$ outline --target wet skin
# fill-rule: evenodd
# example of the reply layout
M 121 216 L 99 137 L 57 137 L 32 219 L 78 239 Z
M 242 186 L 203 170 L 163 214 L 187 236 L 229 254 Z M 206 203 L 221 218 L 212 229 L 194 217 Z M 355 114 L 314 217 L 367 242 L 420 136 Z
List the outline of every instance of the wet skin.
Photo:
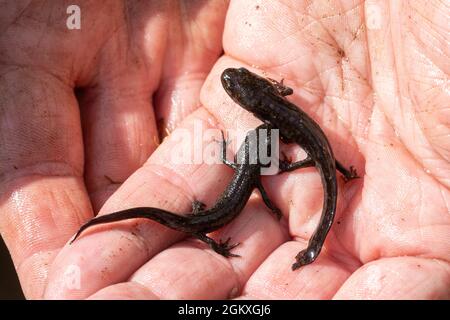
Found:
M 308 166 L 315 166 L 319 171 L 324 189 L 324 197 L 322 214 L 317 228 L 309 241 L 307 248 L 299 252 L 296 257 L 296 262 L 291 266 L 294 270 L 311 263 L 317 258 L 333 222 L 336 210 L 337 196 L 337 188 L 336 169 L 342 173 L 346 181 L 357 177 L 356 171 L 352 167 L 348 170 L 335 159 L 330 145 L 324 133 L 317 123 L 298 107 L 287 100 L 285 96 L 292 94 L 293 90 L 274 80 L 261 77 L 243 68 L 229 68 L 223 71 L 221 78 L 224 89 L 233 100 L 242 107 L 252 113 L 266 124 L 280 130 L 280 139 L 285 143 L 296 143 L 302 147 L 307 154 L 307 159 L 293 163 L 280 162 L 280 170 L 285 172 Z

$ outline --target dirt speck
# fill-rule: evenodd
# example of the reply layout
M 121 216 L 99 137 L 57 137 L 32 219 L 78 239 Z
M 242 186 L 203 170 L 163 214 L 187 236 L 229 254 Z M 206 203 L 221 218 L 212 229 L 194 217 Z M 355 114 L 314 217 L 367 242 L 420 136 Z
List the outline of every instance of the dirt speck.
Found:
M 100 272 L 101 272 L 103 278 L 104 277 L 106 276 L 108 272 L 108 268 L 107 267 L 103 267 L 105 268 L 102 268 Z

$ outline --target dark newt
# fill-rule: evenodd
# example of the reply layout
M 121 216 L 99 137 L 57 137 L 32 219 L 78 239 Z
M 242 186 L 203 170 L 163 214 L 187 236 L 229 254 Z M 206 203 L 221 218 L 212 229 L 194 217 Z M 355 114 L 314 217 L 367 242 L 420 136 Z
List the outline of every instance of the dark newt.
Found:
M 231 181 L 214 206 L 204 211 L 205 205 L 198 201 L 193 201 L 191 213 L 180 215 L 162 209 L 150 207 L 138 207 L 124 210 L 96 217 L 85 224 L 81 227 L 71 242 L 75 241 L 82 232 L 95 225 L 125 220 L 135 218 L 145 218 L 153 220 L 172 229 L 190 234 L 206 243 L 216 252 L 226 257 L 238 257 L 229 251 L 239 244 L 229 244 L 230 238 L 223 242 L 217 242 L 205 234 L 218 229 L 233 220 L 244 208 L 252 192 L 255 188 L 259 189 L 263 200 L 267 207 L 280 219 L 282 213 L 269 199 L 262 185 L 260 177 L 261 169 L 270 165 L 261 163 L 259 146 L 267 147 L 266 154 L 270 154 L 271 142 L 271 132 L 268 125 L 263 124 L 254 130 L 248 132 L 244 141 L 236 154 L 234 164 L 226 159 L 226 142 L 222 134 L 222 162 L 235 170 L 234 175 Z M 265 141 L 259 144 L 261 137 L 260 130 L 266 130 Z
M 356 171 L 352 167 L 348 170 L 335 159 L 330 145 L 324 133 L 317 123 L 304 112 L 295 105 L 287 100 L 285 96 L 292 94 L 293 90 L 274 80 L 261 77 L 243 68 L 229 68 L 223 71 L 221 78 L 224 89 L 233 100 L 242 107 L 252 113 L 266 124 L 280 130 L 280 140 L 285 143 L 296 143 L 302 147 L 307 154 L 306 159 L 293 163 L 286 161 L 280 161 L 280 171 L 285 172 L 304 167 L 315 166 L 319 171 L 324 189 L 324 198 L 322 214 L 317 228 L 309 241 L 307 248 L 299 252 L 296 257 L 296 261 L 292 266 L 293 270 L 313 262 L 318 256 L 328 233 L 332 225 L 336 210 L 337 196 L 337 189 L 336 168 L 342 173 L 346 181 L 357 177 Z

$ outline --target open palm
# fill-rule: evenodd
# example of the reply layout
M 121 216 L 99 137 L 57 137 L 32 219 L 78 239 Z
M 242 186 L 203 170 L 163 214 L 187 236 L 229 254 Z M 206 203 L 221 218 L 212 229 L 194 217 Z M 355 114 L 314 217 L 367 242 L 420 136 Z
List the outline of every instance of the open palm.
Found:
M 0 230 L 11 252 L 25 292 L 28 298 L 299 298 L 450 298 L 449 138 L 446 120 L 448 69 L 447 10 L 441 2 L 431 5 L 424 1 L 386 3 L 341 1 L 324 2 L 276 1 L 232 1 L 228 8 L 220 1 L 204 1 L 191 6 L 180 3 L 133 5 L 127 2 L 115 7 L 99 7 L 98 2 L 86 2 L 81 8 L 85 23 L 78 33 L 58 32 L 57 20 L 62 18 L 53 7 L 44 16 L 40 7 L 8 8 L 16 18 L 7 23 L 0 44 L 18 43 L 5 57 L 0 85 L 6 89 L 1 103 L 0 197 Z M 81 224 L 98 211 L 103 214 L 135 206 L 155 206 L 178 212 L 187 212 L 193 199 L 212 204 L 229 181 L 232 172 L 224 166 L 204 163 L 180 164 L 171 162 L 172 154 L 184 146 L 176 138 L 197 129 L 255 128 L 259 121 L 233 103 L 220 86 L 220 74 L 227 66 L 245 66 L 276 80 L 283 79 L 295 92 L 288 98 L 312 116 L 328 135 L 336 157 L 347 166 L 354 165 L 362 178 L 345 184 L 340 180 L 337 218 L 320 257 L 314 263 L 293 272 L 290 267 L 316 227 L 324 197 L 318 173 L 312 168 L 262 179 L 271 198 L 285 214 L 280 223 L 267 210 L 256 192 L 241 215 L 213 237 L 242 242 L 234 251 L 242 257 L 226 259 L 199 242 L 149 221 L 135 220 L 92 228 L 70 246 L 66 244 Z M 173 133 L 157 148 L 156 122 Z M 192 145 L 193 153 L 202 153 L 201 146 Z M 74 96 L 72 87 L 82 88 Z M 222 45 L 225 53 L 219 58 Z

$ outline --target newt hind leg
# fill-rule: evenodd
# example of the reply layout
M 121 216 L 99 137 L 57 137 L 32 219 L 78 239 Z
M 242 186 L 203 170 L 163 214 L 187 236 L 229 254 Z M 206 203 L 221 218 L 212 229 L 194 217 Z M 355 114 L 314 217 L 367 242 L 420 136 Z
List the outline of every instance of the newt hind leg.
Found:
M 200 240 L 208 244 L 214 251 L 223 256 L 228 258 L 229 257 L 240 257 L 239 255 L 233 254 L 230 251 L 234 248 L 240 244 L 240 243 L 229 244 L 231 238 L 229 238 L 224 242 L 221 240 L 218 242 L 202 233 L 195 233 L 197 234 L 192 234 Z

